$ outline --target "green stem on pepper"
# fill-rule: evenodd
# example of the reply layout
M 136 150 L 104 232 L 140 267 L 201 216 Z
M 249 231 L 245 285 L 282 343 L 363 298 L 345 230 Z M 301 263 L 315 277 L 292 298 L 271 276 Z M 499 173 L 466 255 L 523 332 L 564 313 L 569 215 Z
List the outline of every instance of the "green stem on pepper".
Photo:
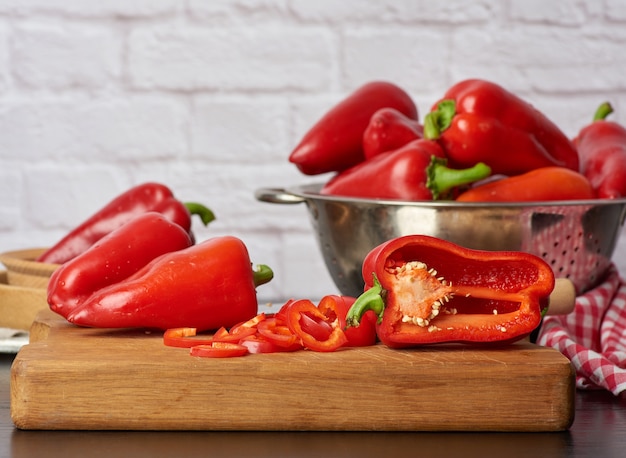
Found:
M 438 104 L 436 109 L 427 114 L 424 119 L 424 128 L 423 132 L 424 138 L 433 140 L 438 139 L 441 135 L 441 133 L 449 127 L 456 112 L 456 102 L 453 100 L 443 100 Z
M 191 202 L 187 202 L 183 204 L 187 209 L 191 215 L 198 215 L 205 226 L 206 226 L 211 222 L 215 220 L 215 214 L 210 209 L 203 205 L 199 203 Z
M 437 200 L 443 194 L 456 187 L 472 183 L 488 177 L 491 173 L 491 168 L 484 163 L 480 162 L 471 167 L 464 169 L 453 169 L 446 166 L 447 160 L 433 156 L 430 164 L 427 170 L 427 178 L 426 185 L 431 192 L 434 200 Z
M 372 310 L 378 317 L 377 322 L 381 324 L 385 307 L 385 303 L 383 297 L 385 293 L 376 275 L 373 272 L 373 286 L 358 297 L 346 314 L 346 328 L 353 327 L 358 327 L 363 316 L 367 311 Z
M 605 120 L 607 116 L 613 112 L 613 108 L 609 102 L 604 102 L 599 106 L 594 115 L 593 120 L 593 121 L 604 120 Z
M 258 265 L 256 270 L 253 271 L 253 277 L 254 285 L 257 286 L 267 283 L 273 279 L 273 271 L 269 266 L 265 265 Z

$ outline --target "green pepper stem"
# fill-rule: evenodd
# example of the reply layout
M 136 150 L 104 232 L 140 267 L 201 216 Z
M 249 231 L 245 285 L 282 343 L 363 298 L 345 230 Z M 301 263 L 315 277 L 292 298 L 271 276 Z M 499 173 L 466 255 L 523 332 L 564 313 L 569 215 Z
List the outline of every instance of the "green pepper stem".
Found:
M 437 105 L 436 109 L 430 112 L 425 116 L 424 123 L 424 138 L 434 140 L 438 139 L 445 130 L 450 127 L 453 118 L 456 113 L 456 102 L 450 98 L 442 101 Z
M 384 291 L 379 281 L 373 272 L 373 286 L 358 297 L 349 310 L 346 315 L 346 328 L 351 327 L 358 327 L 363 315 L 370 310 L 374 311 L 378 317 L 378 323 L 382 322 L 385 306 L 383 297 Z
M 480 162 L 469 168 L 463 169 L 453 169 L 446 166 L 446 159 L 433 156 L 430 164 L 427 169 L 427 178 L 426 185 L 432 193 L 433 200 L 437 200 L 443 194 L 455 187 L 472 183 L 488 177 L 491 173 L 491 168 L 484 163 Z
M 593 120 L 594 121 L 605 120 L 607 116 L 613 112 L 613 108 L 609 102 L 603 102 L 597 109 L 594 115 Z
M 273 271 L 269 266 L 265 265 L 258 265 L 256 270 L 253 271 L 253 279 L 255 287 L 263 284 L 267 283 L 273 279 Z
M 210 209 L 203 205 L 199 203 L 191 202 L 183 203 L 191 215 L 198 215 L 205 226 L 216 219 L 215 214 Z

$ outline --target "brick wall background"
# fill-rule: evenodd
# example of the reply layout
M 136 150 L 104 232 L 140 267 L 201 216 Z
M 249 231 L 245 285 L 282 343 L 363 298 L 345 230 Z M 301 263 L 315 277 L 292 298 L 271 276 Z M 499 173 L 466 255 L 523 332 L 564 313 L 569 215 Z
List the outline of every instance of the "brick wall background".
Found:
M 571 137 L 589 120 L 598 103 L 609 99 L 617 110 L 612 119 L 626 123 L 626 1 L 616 0 L 497 0 L 429 2 L 418 0 L 106 0 L 0 0 L 0 251 L 50 245 L 117 194 L 142 181 L 155 180 L 168 184 L 182 200 L 200 200 L 213 208 L 219 218 L 208 229 L 196 228 L 197 239 L 224 234 L 240 236 L 249 247 L 254 262 L 272 265 L 277 278 L 258 290 L 261 302 L 290 297 L 316 297 L 336 291 L 324 267 L 310 227 L 305 206 L 272 205 L 255 201 L 254 192 L 259 187 L 292 185 L 326 178 L 304 177 L 286 159 L 302 134 L 332 105 L 367 80 L 386 79 L 402 86 L 413 96 L 423 114 L 451 84 L 470 76 L 490 79 L 521 95 L 559 124 Z M 626 245 L 620 240 L 616 263 L 626 273 Z

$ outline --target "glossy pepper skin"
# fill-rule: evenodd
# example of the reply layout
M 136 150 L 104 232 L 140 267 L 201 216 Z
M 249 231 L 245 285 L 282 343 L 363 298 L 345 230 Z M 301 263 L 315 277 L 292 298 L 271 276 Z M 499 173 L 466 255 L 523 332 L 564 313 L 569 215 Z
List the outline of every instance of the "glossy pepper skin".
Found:
M 182 227 L 156 212 L 148 212 L 135 217 L 119 228 L 106 235 L 85 251 L 62 265 L 52 273 L 48 284 L 47 299 L 51 310 L 65 317 L 91 295 L 96 291 L 127 278 L 142 268 L 157 257 L 163 254 L 184 249 L 194 245 L 191 237 Z
M 312 128 L 304 135 L 300 142 L 290 154 L 289 161 L 296 165 L 301 172 L 307 175 L 315 175 L 330 172 L 338 172 L 353 166 L 365 160 L 363 149 L 363 134 L 369 123 L 371 116 L 379 109 L 385 107 L 393 108 L 412 119 L 418 120 L 417 107 L 409 95 L 402 89 L 393 83 L 382 81 L 374 81 L 365 84 L 356 90 L 336 105 L 314 124 Z
M 363 150 L 366 161 L 381 153 L 397 149 L 412 141 L 423 137 L 423 127 L 418 121 L 407 116 L 395 109 L 386 107 L 375 112 L 370 119 L 369 123 L 363 135 Z
M 498 85 L 484 80 L 473 79 L 460 82 L 449 89 L 441 100 L 435 104 L 424 120 L 424 137 L 439 140 L 452 167 L 467 167 L 479 162 L 483 162 L 490 166 L 494 174 L 514 175 L 524 173 L 533 169 L 549 166 L 559 166 L 579 171 L 579 163 L 578 154 L 570 140 L 554 123 L 530 104 Z
M 626 128 L 615 122 L 606 120 L 606 118 L 613 110 L 609 103 L 604 103 L 596 111 L 593 122 L 581 130 L 574 141 L 580 156 L 582 173 L 588 178 L 598 198 L 609 199 L 626 197 Z
M 375 310 L 379 317 L 377 330 L 379 339 L 389 347 L 397 348 L 447 342 L 482 343 L 509 343 L 527 335 L 539 325 L 555 283 L 554 275 L 549 265 L 535 255 L 519 252 L 489 252 L 468 249 L 438 238 L 421 235 L 410 235 L 390 240 L 373 249 L 365 258 L 362 270 L 366 290 L 353 305 L 348 314 L 348 325 L 358 325 L 360 315 L 367 310 Z
M 517 202 L 540 201 L 578 200 L 595 199 L 595 193 L 589 181 L 584 175 L 569 169 L 561 167 L 543 167 L 522 174 L 475 186 L 457 196 L 456 200 L 460 202 Z
M 120 227 L 134 217 L 140 214 L 150 211 L 158 212 L 182 227 L 191 235 L 191 214 L 198 214 L 205 225 L 215 218 L 211 210 L 200 204 L 194 203 L 185 204 L 176 199 L 170 189 L 164 184 L 149 182 L 131 188 L 116 197 L 74 229 L 36 259 L 40 262 L 62 264 L 82 253 L 107 234 Z
M 392 199 L 412 201 L 424 201 L 435 200 L 454 187 L 473 182 L 487 177 L 490 173 L 490 169 L 482 163 L 466 170 L 454 170 L 445 166 L 446 160 L 440 146 L 434 141 L 419 139 L 411 142 L 394 151 L 379 154 L 372 158 L 334 176 L 321 189 L 320 194 L 382 199 Z
M 127 279 L 98 290 L 69 313 L 67 320 L 79 326 L 109 328 L 148 328 L 165 330 L 172 328 L 191 327 L 201 331 L 233 326 L 256 316 L 258 307 L 255 287 L 271 280 L 273 274 L 268 266 L 260 266 L 255 272 L 252 268 L 247 249 L 241 240 L 230 235 L 209 239 L 185 249 L 165 254 L 155 259 Z

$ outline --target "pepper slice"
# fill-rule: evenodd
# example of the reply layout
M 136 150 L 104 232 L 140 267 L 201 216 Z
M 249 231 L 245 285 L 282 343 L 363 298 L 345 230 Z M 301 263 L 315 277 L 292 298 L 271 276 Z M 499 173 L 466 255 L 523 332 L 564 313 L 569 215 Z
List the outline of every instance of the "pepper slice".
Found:
M 277 317 L 270 317 L 259 323 L 257 327 L 258 333 L 277 346 L 284 348 L 291 348 L 298 344 L 297 337 L 281 319 Z
M 320 301 L 320 304 L 316 307 L 310 300 L 304 299 L 293 302 L 289 306 L 287 312 L 287 324 L 289 328 L 294 334 L 298 336 L 304 347 L 313 350 L 323 352 L 330 352 L 335 351 L 346 344 L 348 340 L 342 328 L 339 323 L 338 312 L 337 308 L 333 300 L 328 299 Z M 314 336 L 304 330 L 301 323 L 301 319 L 304 314 L 314 319 L 327 322 L 331 325 L 332 331 L 326 340 L 319 340 Z
M 245 356 L 248 352 L 248 348 L 242 345 L 230 342 L 213 342 L 208 344 L 197 345 L 190 348 L 190 356 L 209 358 L 224 358 Z
M 362 271 L 367 289 L 351 307 L 347 319 L 348 326 L 357 326 L 366 310 L 374 310 L 378 316 L 378 338 L 389 347 L 404 347 L 445 342 L 485 343 L 492 342 L 512 342 L 530 334 L 539 324 L 555 282 L 553 271 L 542 259 L 531 254 L 519 252 L 491 252 L 468 249 L 444 240 L 424 235 L 410 235 L 390 240 L 373 249 L 364 259 Z
M 257 332 L 257 327 L 260 322 L 265 320 L 266 316 L 263 312 L 244 322 L 235 325 L 228 330 L 224 326 L 218 329 L 213 336 L 213 341 L 230 342 L 239 343 L 241 339 L 253 335 Z
M 165 346 L 184 348 L 190 348 L 197 345 L 210 345 L 213 341 L 212 336 L 206 339 L 202 338 L 193 338 L 196 336 L 197 332 L 196 328 L 186 327 L 176 328 L 168 329 L 164 332 L 163 341 Z

